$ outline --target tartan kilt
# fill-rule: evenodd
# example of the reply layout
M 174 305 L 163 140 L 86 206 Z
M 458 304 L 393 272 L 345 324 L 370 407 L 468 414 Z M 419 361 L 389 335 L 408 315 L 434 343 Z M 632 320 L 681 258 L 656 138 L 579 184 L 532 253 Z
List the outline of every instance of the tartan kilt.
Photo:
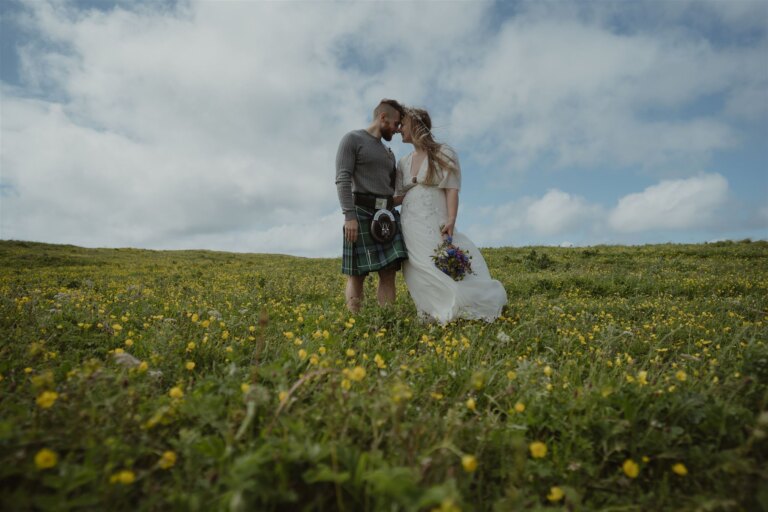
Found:
M 350 243 L 344 237 L 343 242 L 342 273 L 348 275 L 363 275 L 385 269 L 400 270 L 402 260 L 408 259 L 401 228 L 399 211 L 391 210 L 394 214 L 397 226 L 397 233 L 391 242 L 382 244 L 374 240 L 370 233 L 370 226 L 375 210 L 359 206 L 355 206 L 355 211 L 359 226 L 358 238 L 355 243 Z

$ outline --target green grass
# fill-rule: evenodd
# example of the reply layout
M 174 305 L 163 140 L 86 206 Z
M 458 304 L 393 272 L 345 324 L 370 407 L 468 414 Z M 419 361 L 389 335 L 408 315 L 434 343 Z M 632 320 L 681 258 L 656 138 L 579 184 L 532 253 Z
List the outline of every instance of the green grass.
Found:
M 0 510 L 229 510 L 756 510 L 768 508 L 768 346 L 768 244 L 763 242 L 627 247 L 484 249 L 490 272 L 506 286 L 509 310 L 495 323 L 459 322 L 443 326 L 421 324 L 399 275 L 397 303 L 384 309 L 375 306 L 375 278 L 367 281 L 364 311 L 353 318 L 345 311 L 340 260 L 210 252 L 91 249 L 4 241 L 0 251 Z M 546 456 L 536 458 L 530 452 L 533 441 L 546 445 Z M 137 359 L 132 365 L 116 362 L 120 349 Z M 687 475 L 674 473 L 675 464 L 684 465 Z

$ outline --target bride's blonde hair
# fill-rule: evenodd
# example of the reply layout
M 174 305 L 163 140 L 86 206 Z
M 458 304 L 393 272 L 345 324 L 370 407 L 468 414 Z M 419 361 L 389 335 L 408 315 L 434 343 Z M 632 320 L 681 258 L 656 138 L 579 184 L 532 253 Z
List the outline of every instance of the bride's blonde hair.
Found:
M 448 156 L 441 152 L 442 144 L 436 141 L 431 131 L 432 126 L 431 119 L 427 111 L 423 109 L 413 108 L 407 108 L 405 111 L 405 119 L 410 123 L 411 137 L 414 145 L 424 148 L 427 154 L 428 164 L 428 169 L 426 179 L 426 183 L 433 184 L 437 174 L 437 168 L 441 169 L 445 172 L 453 172 L 457 171 L 456 163 L 452 157 Z

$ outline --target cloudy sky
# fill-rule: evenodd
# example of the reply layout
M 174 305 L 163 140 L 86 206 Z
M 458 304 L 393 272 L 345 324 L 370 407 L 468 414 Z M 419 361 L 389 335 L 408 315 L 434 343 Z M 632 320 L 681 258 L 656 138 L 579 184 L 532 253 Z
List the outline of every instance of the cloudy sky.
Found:
M 368 126 L 372 108 L 385 96 L 431 110 L 436 136 L 457 149 L 464 174 L 458 228 L 481 246 L 632 244 L 768 237 L 768 1 L 688 1 L 498 2 L 464 1 L 401 2 L 97 0 L 0 0 L 0 202 L 0 238 L 97 247 L 190 248 L 339 257 L 343 219 L 336 194 L 334 159 L 339 140 L 347 131 Z M 397 134 L 390 145 L 398 157 L 410 151 Z

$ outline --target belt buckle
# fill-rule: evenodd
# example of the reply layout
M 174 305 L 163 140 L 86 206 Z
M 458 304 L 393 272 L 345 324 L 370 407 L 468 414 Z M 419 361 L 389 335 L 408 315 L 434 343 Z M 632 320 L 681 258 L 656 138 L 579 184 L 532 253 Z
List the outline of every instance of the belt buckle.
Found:
M 377 197 L 375 200 L 375 209 L 386 209 L 387 205 L 387 198 L 381 198 Z

